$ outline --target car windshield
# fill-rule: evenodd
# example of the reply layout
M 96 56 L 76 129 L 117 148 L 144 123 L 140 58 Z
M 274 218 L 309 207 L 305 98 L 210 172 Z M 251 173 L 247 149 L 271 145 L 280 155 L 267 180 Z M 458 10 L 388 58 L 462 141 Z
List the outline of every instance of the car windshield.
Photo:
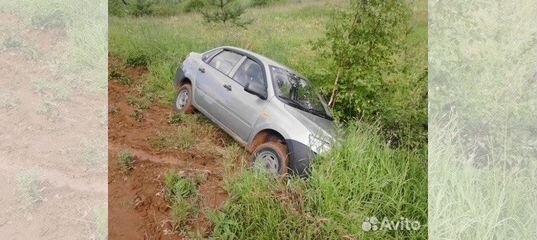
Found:
M 280 67 L 270 66 L 270 70 L 275 91 L 275 94 L 281 99 L 288 104 L 321 117 L 332 120 L 332 115 L 327 105 L 323 99 L 313 88 L 310 82 L 301 76 Z

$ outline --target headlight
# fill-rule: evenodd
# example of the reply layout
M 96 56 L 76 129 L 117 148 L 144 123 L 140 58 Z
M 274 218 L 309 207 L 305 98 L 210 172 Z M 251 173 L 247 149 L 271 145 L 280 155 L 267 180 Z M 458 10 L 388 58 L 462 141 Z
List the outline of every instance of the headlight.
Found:
M 329 150 L 331 147 L 329 142 L 316 135 L 310 134 L 309 137 L 309 146 L 311 149 L 313 151 L 317 153 L 322 153 Z

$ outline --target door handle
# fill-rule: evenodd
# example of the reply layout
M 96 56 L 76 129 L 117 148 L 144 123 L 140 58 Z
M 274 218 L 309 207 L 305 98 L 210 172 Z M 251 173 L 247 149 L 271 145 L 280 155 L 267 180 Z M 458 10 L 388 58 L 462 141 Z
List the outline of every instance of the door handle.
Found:
M 223 87 L 227 89 L 229 91 L 233 90 L 232 89 L 231 85 L 223 85 Z
M 201 73 L 205 73 L 205 68 L 199 67 L 198 69 Z

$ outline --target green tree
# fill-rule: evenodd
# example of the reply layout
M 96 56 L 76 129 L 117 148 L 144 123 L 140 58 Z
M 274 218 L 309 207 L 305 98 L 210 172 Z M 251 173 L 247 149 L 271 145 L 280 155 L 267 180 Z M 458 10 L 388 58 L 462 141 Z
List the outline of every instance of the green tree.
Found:
M 252 21 L 246 21 L 241 19 L 241 15 L 246 11 L 239 1 L 235 0 L 208 0 L 205 4 L 201 10 L 201 14 L 207 22 L 211 22 L 232 23 L 239 26 L 243 27 Z
M 392 143 L 400 145 L 401 127 L 409 125 L 411 121 L 416 121 L 416 116 L 403 113 L 408 109 L 394 109 L 396 99 L 407 101 L 403 104 L 396 103 L 399 108 L 412 106 L 417 111 L 424 111 L 425 115 L 419 113 L 426 126 L 426 84 L 422 84 L 420 92 L 416 95 L 415 89 L 404 75 L 404 61 L 396 58 L 405 48 L 405 40 L 409 29 L 409 21 L 410 11 L 404 0 L 353 0 L 350 8 L 336 10 L 332 20 L 328 25 L 325 37 L 315 44 L 315 48 L 320 50 L 328 62 L 327 73 L 322 77 L 327 80 L 322 88 L 329 97 L 329 105 L 334 111 L 337 118 L 345 122 L 356 118 L 360 118 L 372 121 L 379 121 Z M 426 70 L 421 77 L 421 82 L 426 82 Z M 421 132 L 421 142 L 427 136 Z M 411 103 L 416 99 L 420 99 L 419 104 Z M 402 99 L 402 96 L 410 96 Z

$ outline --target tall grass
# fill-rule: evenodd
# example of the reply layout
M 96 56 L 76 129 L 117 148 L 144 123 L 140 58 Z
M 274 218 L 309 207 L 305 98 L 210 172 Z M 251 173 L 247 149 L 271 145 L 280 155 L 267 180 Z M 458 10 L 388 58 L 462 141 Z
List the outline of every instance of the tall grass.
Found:
M 211 218 L 214 223 L 213 237 L 220 239 L 397 239 L 405 238 L 420 239 L 427 238 L 427 168 L 425 147 L 413 151 L 390 148 L 386 145 L 378 127 L 360 123 L 348 128 L 343 145 L 328 153 L 318 157 L 313 167 L 311 176 L 307 179 L 292 178 L 280 181 L 248 170 L 241 170 L 238 175 L 227 177 L 225 187 L 231 197 L 224 208 L 211 214 Z M 324 29 L 332 11 L 326 2 L 314 1 L 305 1 L 301 3 L 278 4 L 248 9 L 245 17 L 255 18 L 254 22 L 245 29 L 229 25 L 206 25 L 199 15 L 193 13 L 170 17 L 117 18 L 112 16 L 109 21 L 109 39 L 110 54 L 121 57 L 128 64 L 146 64 L 150 72 L 142 85 L 143 94 L 167 103 L 172 102 L 175 93 L 173 82 L 175 70 L 190 51 L 202 52 L 221 45 L 231 45 L 255 51 L 297 70 L 319 85 L 330 80 L 319 77 L 324 75 L 326 59 L 312 49 L 312 42 L 324 35 Z M 418 30 L 410 35 L 408 54 L 397 59 L 412 62 L 404 71 L 412 73 L 426 63 L 426 50 L 422 47 L 426 39 L 426 19 L 420 11 L 420 17 L 412 23 Z M 407 219 L 421 223 L 419 230 L 401 230 L 363 231 L 362 224 L 371 216 L 381 220 L 386 217 L 393 221 Z M 345 5 L 344 1 L 335 1 L 331 4 Z M 224 158 L 238 158 L 225 155 Z M 407 99 L 412 96 L 400 96 Z
M 430 47 L 429 52 L 430 80 L 429 91 L 431 95 L 430 107 L 429 182 L 429 218 L 431 239 L 537 239 L 537 221 L 536 166 L 537 152 L 535 124 L 537 120 L 537 77 L 536 73 L 537 53 L 537 25 L 530 19 L 537 14 L 537 2 L 530 0 L 513 2 L 479 0 L 470 2 L 457 0 L 446 2 L 433 2 L 429 7 L 431 23 L 429 30 Z
M 126 62 L 147 64 L 150 73 L 144 85 L 144 93 L 159 96 L 160 101 L 173 102 L 174 94 L 173 80 L 176 69 L 190 51 L 202 52 L 215 47 L 225 45 L 231 45 L 253 50 L 290 66 L 300 71 L 307 76 L 320 69 L 315 54 L 311 49 L 309 42 L 321 36 L 330 10 L 323 3 L 314 3 L 299 3 L 287 5 L 278 5 L 265 8 L 255 8 L 249 10 L 245 17 L 250 18 L 255 17 L 255 21 L 245 29 L 231 25 L 206 25 L 200 15 L 194 13 L 166 18 L 154 17 L 135 18 L 131 17 L 110 17 L 109 24 L 109 42 L 110 54 L 122 57 Z
M 427 166 L 423 159 L 426 153 L 391 149 L 383 143 L 376 127 L 361 124 L 349 128 L 343 144 L 330 152 L 317 158 L 309 179 L 292 178 L 287 181 L 278 181 L 264 175 L 245 170 L 238 176 L 227 182 L 226 190 L 230 193 L 230 200 L 221 212 L 214 215 L 215 226 L 213 236 L 224 239 L 398 239 L 404 238 L 421 239 L 427 238 Z M 392 221 L 397 221 L 403 218 L 420 222 L 422 226 L 417 230 L 393 230 L 363 231 L 362 226 L 363 222 L 370 217 L 381 219 L 385 217 Z

